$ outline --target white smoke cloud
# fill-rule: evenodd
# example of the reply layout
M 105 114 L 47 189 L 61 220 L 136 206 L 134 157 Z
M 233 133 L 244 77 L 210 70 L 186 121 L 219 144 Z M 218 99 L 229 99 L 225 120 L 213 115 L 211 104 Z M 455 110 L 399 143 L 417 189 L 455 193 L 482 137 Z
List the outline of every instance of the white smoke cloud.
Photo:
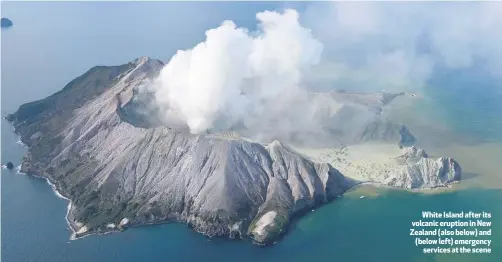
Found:
M 439 70 L 448 69 L 471 68 L 481 61 L 491 75 L 502 78 L 502 3 L 384 3 L 362 2 L 338 2 L 334 3 L 312 3 L 299 15 L 297 11 L 290 9 L 280 12 L 266 11 L 257 14 L 258 30 L 250 33 L 246 28 L 239 28 L 231 21 L 224 21 L 220 27 L 206 31 L 206 40 L 189 50 L 180 50 L 172 58 L 151 86 L 165 121 L 171 126 L 188 127 L 193 134 L 208 131 L 227 130 L 239 125 L 260 132 L 267 128 L 279 133 L 318 132 L 317 119 L 312 119 L 313 114 L 305 98 L 303 90 L 328 89 L 342 89 L 402 91 L 419 89 L 426 85 L 433 74 Z
M 299 24 L 298 13 L 294 10 L 287 10 L 282 13 L 265 11 L 256 15 L 259 25 L 258 32 L 249 32 L 244 28 L 239 28 L 231 21 L 224 21 L 220 27 L 206 31 L 206 40 L 190 50 L 179 51 L 162 70 L 159 77 L 153 84 L 156 94 L 156 99 L 168 122 L 182 125 L 186 124 L 192 133 L 200 133 L 212 129 L 226 129 L 238 124 L 249 124 L 261 117 L 274 107 L 280 107 L 281 97 L 294 93 L 301 83 L 303 74 L 319 61 L 323 46 L 311 35 L 310 31 Z

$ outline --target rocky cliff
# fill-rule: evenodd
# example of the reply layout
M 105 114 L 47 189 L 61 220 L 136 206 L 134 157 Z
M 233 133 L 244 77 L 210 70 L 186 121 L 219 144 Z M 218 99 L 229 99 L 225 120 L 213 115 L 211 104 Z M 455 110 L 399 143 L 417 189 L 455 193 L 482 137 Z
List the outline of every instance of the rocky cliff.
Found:
M 245 139 L 235 132 L 195 135 L 172 129 L 158 123 L 155 117 L 144 118 L 145 110 L 139 110 L 144 102 L 138 88 L 157 74 L 163 66 L 162 62 L 144 57 L 124 65 L 112 67 L 97 66 L 71 82 L 60 91 L 42 100 L 22 105 L 16 113 L 6 116 L 29 149 L 23 160 L 22 171 L 48 178 L 63 195 L 72 200 L 68 219 L 77 236 L 119 229 L 129 226 L 170 221 L 180 221 L 209 236 L 249 236 L 258 243 L 265 244 L 273 241 L 284 232 L 292 218 L 305 211 L 334 199 L 359 181 L 346 177 L 330 164 L 311 161 L 302 154 L 278 141 L 264 144 Z M 414 138 L 405 127 L 386 122 L 378 118 L 381 109 L 389 100 L 389 96 L 376 96 L 331 94 L 317 99 L 348 100 L 342 109 L 330 114 L 330 119 L 338 123 L 343 122 L 344 114 L 350 114 L 345 127 L 334 127 L 333 138 L 344 143 L 383 140 L 403 144 L 413 142 Z M 409 169 L 406 181 L 399 179 L 389 184 L 399 187 L 432 187 L 446 184 L 460 178 L 458 165 L 451 159 L 442 158 L 436 161 L 421 160 L 405 165 Z M 350 121 L 355 113 L 371 116 L 362 122 Z

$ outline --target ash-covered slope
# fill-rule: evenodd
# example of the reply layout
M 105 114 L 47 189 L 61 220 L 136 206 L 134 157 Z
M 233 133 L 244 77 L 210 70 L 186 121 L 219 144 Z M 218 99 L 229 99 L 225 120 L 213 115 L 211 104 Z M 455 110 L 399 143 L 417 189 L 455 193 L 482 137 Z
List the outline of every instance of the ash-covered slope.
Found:
M 314 93 L 303 90 L 292 98 L 283 107 L 281 113 L 273 112 L 281 117 L 268 118 L 256 125 L 247 126 L 243 128 L 235 127 L 235 131 L 251 139 L 269 143 L 274 140 L 280 140 L 293 145 L 312 147 L 339 147 L 373 141 L 383 141 L 404 146 L 412 146 L 416 139 L 405 126 L 386 120 L 381 114 L 386 104 L 402 94 L 380 93 L 346 93 L 336 92 Z
M 405 188 L 431 188 L 443 185 L 460 180 L 461 169 L 458 163 L 451 158 L 440 157 L 436 159 L 430 158 L 424 150 L 416 147 L 410 147 L 405 149 L 404 154 L 400 156 L 395 160 L 402 161 L 403 165 L 397 167 L 392 170 L 393 176 L 388 176 L 381 182 L 387 185 Z
M 298 148 L 297 150 L 305 155 L 310 159 L 319 162 L 329 163 L 346 176 L 361 182 L 367 182 L 387 186 L 410 189 L 423 188 L 432 188 L 445 186 L 453 182 L 460 180 L 461 174 L 461 169 L 458 163 L 451 158 L 439 157 L 431 157 L 426 154 L 424 150 L 413 146 L 400 149 L 397 145 L 385 143 L 370 143 L 368 144 L 360 144 L 342 148 Z
M 45 99 L 22 105 L 17 112 L 8 116 L 22 140 L 29 148 L 22 165 L 22 172 L 43 176 L 53 182 L 59 191 L 72 201 L 68 219 L 77 236 L 120 229 L 126 226 L 163 222 L 172 220 L 185 222 L 206 235 L 251 236 L 257 243 L 269 243 L 283 232 L 293 216 L 333 199 L 358 182 L 343 175 L 329 164 L 314 163 L 290 148 L 276 141 L 266 145 L 249 141 L 233 133 L 195 135 L 177 131 L 159 124 L 155 117 L 149 118 L 138 112 L 153 109 L 142 106 L 144 97 L 136 91 L 146 80 L 154 77 L 163 66 L 162 61 L 140 58 L 130 63 L 115 67 L 96 67 L 71 82 L 61 91 Z M 352 125 L 363 138 L 359 137 L 353 141 L 397 139 L 396 143 L 403 140 L 402 127 L 390 124 L 392 128 L 368 127 L 367 123 L 375 125 L 372 120 Z M 421 177 L 436 176 L 427 170 L 415 173 Z M 364 107 L 351 101 L 349 106 L 358 108 L 357 112 L 363 112 Z M 330 119 L 338 117 L 335 112 Z M 343 134 L 338 137 L 345 141 Z
M 263 225 L 267 230 L 254 231 L 250 227 L 249 234 L 258 242 L 267 243 L 283 232 L 289 220 L 296 213 L 333 199 L 355 183 L 327 164 L 315 164 L 276 142 L 266 147 L 244 140 L 211 135 L 195 135 L 178 132 L 163 126 L 150 128 L 138 127 L 120 118 L 129 115 L 121 110 L 133 99 L 134 90 L 146 78 L 153 76 L 163 65 L 160 61 L 143 58 L 123 66 L 112 68 L 94 68 L 71 83 L 60 92 L 46 99 L 21 106 L 17 112 L 9 117 L 23 141 L 30 149 L 24 160 L 22 171 L 43 176 L 53 182 L 61 192 L 73 201 L 68 219 L 78 235 L 106 231 L 124 224 L 134 225 L 175 220 L 187 222 L 197 230 L 208 235 L 246 235 L 250 224 L 268 210 L 277 212 L 278 216 Z M 99 88 L 92 86 L 97 82 L 102 83 Z

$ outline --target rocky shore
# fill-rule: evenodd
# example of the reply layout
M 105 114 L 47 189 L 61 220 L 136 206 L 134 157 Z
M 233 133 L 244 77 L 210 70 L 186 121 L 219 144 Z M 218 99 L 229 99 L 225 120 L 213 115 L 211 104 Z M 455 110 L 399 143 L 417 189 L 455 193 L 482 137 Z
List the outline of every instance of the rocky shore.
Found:
M 67 219 L 77 238 L 91 234 L 118 231 L 127 227 L 176 221 L 185 223 L 197 231 L 209 236 L 250 237 L 256 244 L 271 244 L 286 231 L 291 220 L 307 211 L 333 200 L 358 183 L 371 182 L 402 188 L 429 188 L 446 185 L 460 179 L 461 169 L 452 158 L 430 158 L 423 150 L 411 147 L 415 139 L 407 128 L 381 118 L 381 110 L 398 95 L 380 94 L 313 94 L 308 96 L 318 102 L 319 107 L 333 112 L 326 121 L 327 138 L 343 147 L 326 149 L 300 148 L 275 140 L 265 142 L 242 138 L 236 131 L 214 134 L 194 135 L 159 124 L 154 117 L 145 117 L 140 93 L 139 88 L 158 74 L 163 65 L 160 61 L 143 57 L 121 66 L 97 66 L 71 82 L 60 91 L 44 99 L 22 105 L 16 112 L 6 117 L 14 126 L 22 141 L 28 148 L 21 168 L 21 172 L 46 178 L 60 194 L 70 201 Z M 358 147 L 368 145 L 375 141 L 390 144 L 405 152 L 388 161 L 380 161 L 366 152 L 355 153 Z M 359 113 L 366 121 L 354 121 Z

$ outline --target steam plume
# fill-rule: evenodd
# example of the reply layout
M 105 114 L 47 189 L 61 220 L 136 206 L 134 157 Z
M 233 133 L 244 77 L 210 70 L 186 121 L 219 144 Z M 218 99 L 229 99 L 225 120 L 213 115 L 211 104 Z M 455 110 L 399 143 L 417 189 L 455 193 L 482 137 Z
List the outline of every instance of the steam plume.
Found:
M 191 133 L 226 130 L 237 128 L 252 130 L 257 134 L 267 129 L 275 134 L 314 133 L 322 132 L 319 127 L 323 119 L 317 118 L 315 101 L 307 99 L 305 91 L 343 89 L 353 89 L 369 91 L 418 91 L 427 84 L 433 74 L 444 71 L 474 67 L 480 64 L 487 73 L 499 80 L 502 75 L 502 3 L 358 3 L 311 3 L 302 13 L 301 18 L 297 11 L 290 9 L 280 12 L 266 11 L 257 14 L 258 30 L 250 33 L 246 28 L 239 28 L 231 21 L 224 21 L 220 27 L 206 31 L 206 40 L 198 44 L 192 49 L 178 51 L 164 68 L 158 78 L 149 86 L 155 92 L 156 106 L 160 108 L 164 121 L 170 126 L 188 127 Z M 329 114 L 339 105 L 329 104 L 324 110 Z M 358 112 L 358 122 L 364 114 Z
M 206 40 L 190 50 L 178 51 L 161 72 L 159 77 L 153 85 L 156 92 L 156 98 L 167 121 L 173 124 L 186 124 L 192 133 L 200 133 L 212 129 L 226 129 L 239 124 L 248 124 L 270 112 L 272 107 L 280 107 L 280 96 L 286 97 L 301 86 L 303 74 L 319 61 L 323 45 L 312 36 L 309 30 L 299 25 L 298 14 L 295 10 L 286 10 L 282 13 L 265 11 L 256 15 L 259 25 L 258 32 L 249 32 L 244 28 L 239 28 L 231 21 L 224 21 L 220 27 L 206 31 Z

